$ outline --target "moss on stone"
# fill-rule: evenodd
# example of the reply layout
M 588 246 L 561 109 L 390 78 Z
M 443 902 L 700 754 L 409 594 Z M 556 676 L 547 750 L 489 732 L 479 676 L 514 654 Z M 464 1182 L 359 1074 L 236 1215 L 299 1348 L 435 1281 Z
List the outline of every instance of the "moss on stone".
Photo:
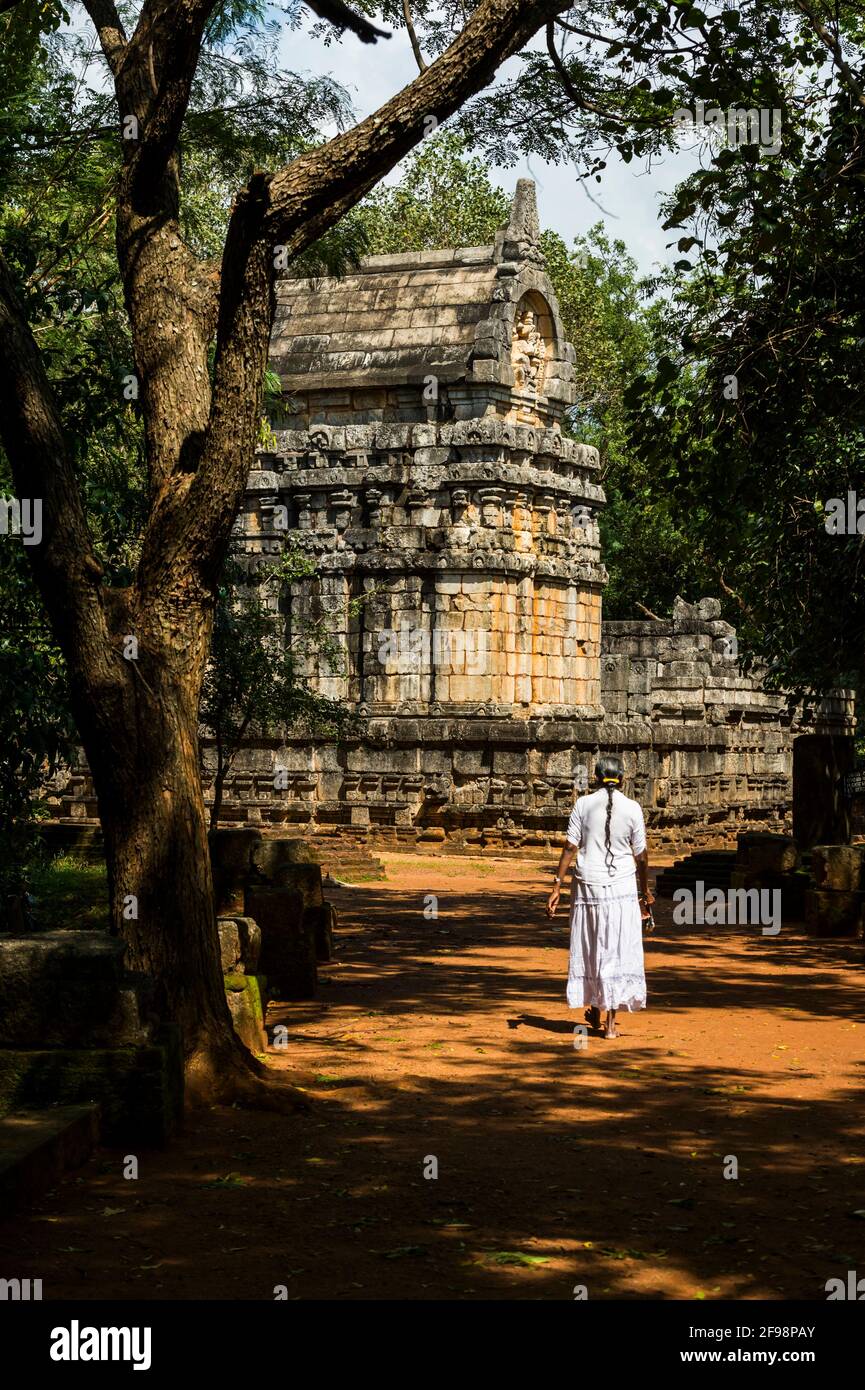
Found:
M 166 1025 L 156 1043 L 141 1047 L 130 1046 L 107 1049 L 30 1049 L 0 1048 L 0 1116 L 22 1106 L 94 1102 L 100 1104 L 102 1137 L 107 1143 L 135 1141 L 147 1144 L 165 1144 L 179 1125 L 183 1101 L 183 1062 L 178 1029 Z

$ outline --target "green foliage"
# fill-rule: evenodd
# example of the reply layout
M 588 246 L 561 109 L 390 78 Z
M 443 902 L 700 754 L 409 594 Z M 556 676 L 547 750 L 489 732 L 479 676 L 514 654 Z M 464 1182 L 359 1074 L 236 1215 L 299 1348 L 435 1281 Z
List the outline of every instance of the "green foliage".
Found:
M 514 65 L 514 75 L 477 96 L 458 113 L 458 127 L 497 164 L 513 163 L 527 151 L 555 163 L 571 160 L 584 178 L 599 179 L 613 151 L 625 162 L 662 155 L 676 146 L 673 114 L 702 100 L 708 107 L 781 109 L 785 127 L 801 103 L 792 75 L 825 63 L 826 53 L 796 0 L 751 0 L 736 11 L 725 4 L 699 6 L 688 0 L 587 0 L 561 16 L 565 26 L 555 31 L 555 62 L 545 43 L 527 46 Z M 845 18 L 844 25 L 862 24 Z
M 21 893 L 27 885 L 26 867 L 38 848 L 34 821 L 45 812 L 40 798 L 46 777 L 55 771 L 61 758 L 68 753 L 72 736 L 63 664 L 37 599 L 19 538 L 0 535 L 0 741 L 3 751 L 0 761 L 0 918 L 8 899 Z
M 813 84 L 820 92 L 799 124 L 787 134 L 781 154 L 754 159 L 749 147 L 722 150 L 710 168 L 700 171 L 682 186 L 668 208 L 668 225 L 694 230 L 678 245 L 697 248 L 695 271 L 670 278 L 654 370 L 635 379 L 631 393 L 634 443 L 645 466 L 657 474 L 687 522 L 696 548 L 711 558 L 735 601 L 743 643 L 771 661 L 771 678 L 784 689 L 821 691 L 840 683 L 862 687 L 865 674 L 865 597 L 862 582 L 862 531 L 840 536 L 826 530 L 829 499 L 865 496 L 865 378 L 862 367 L 865 338 L 865 205 L 865 109 L 851 89 L 828 90 L 832 74 L 822 70 Z M 848 45 L 848 59 L 860 73 L 865 65 L 861 26 L 858 39 Z
M 507 222 L 511 202 L 506 193 L 491 184 L 485 159 L 469 156 L 466 140 L 451 132 L 443 131 L 426 139 L 407 161 L 399 183 L 382 185 L 362 204 L 361 215 L 367 231 L 370 253 L 387 254 L 489 244 L 493 241 L 497 230 Z
M 314 560 L 297 545 L 290 545 L 279 560 L 262 564 L 253 574 L 234 559 L 226 567 L 215 616 L 211 656 L 203 685 L 199 715 L 202 726 L 215 741 L 216 763 L 211 825 L 218 824 L 224 782 L 246 737 L 269 737 L 288 732 L 329 739 L 343 737 L 352 727 L 352 717 L 345 705 L 317 693 L 310 686 L 310 671 L 313 664 L 333 673 L 341 672 L 344 653 L 323 619 L 298 626 L 288 635 L 279 603 L 283 589 L 315 574 Z
M 575 438 L 599 449 L 607 504 L 600 513 L 602 553 L 610 578 L 604 593 L 604 614 L 608 618 L 636 616 L 648 611 L 665 616 L 680 592 L 695 595 L 715 589 L 718 579 L 711 579 L 667 493 L 658 484 L 658 469 L 647 466 L 630 445 L 625 395 L 631 382 L 653 359 L 655 305 L 650 304 L 649 289 L 621 240 L 611 241 L 598 222 L 585 237 L 576 238 L 572 252 L 558 235 L 547 230 L 541 235 L 546 264 L 559 304 L 566 338 L 574 345 L 577 400 L 568 424 Z
M 60 855 L 48 862 L 38 862 L 30 873 L 30 889 L 33 897 L 32 912 L 34 921 L 39 930 L 75 929 L 80 930 L 107 930 L 109 923 L 107 870 L 104 863 L 92 864 L 81 861 L 70 855 Z

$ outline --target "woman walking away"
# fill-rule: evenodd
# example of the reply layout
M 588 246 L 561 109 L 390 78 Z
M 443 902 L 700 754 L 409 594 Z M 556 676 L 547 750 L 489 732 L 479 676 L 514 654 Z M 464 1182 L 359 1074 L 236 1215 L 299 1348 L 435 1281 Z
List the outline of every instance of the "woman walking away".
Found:
M 606 755 L 595 764 L 597 790 L 576 800 L 547 907 L 548 916 L 553 918 L 558 906 L 562 882 L 575 858 L 577 862 L 572 883 L 570 954 L 567 999 L 571 1009 L 589 1005 L 585 1018 L 598 1030 L 601 1026 L 601 1010 L 606 1009 L 605 1037 L 616 1038 L 616 1010 L 636 1011 L 647 1006 L 642 940 L 642 922 L 649 918 L 653 898 L 648 885 L 648 860 L 644 817 L 640 805 L 620 791 L 625 769 L 620 758 Z

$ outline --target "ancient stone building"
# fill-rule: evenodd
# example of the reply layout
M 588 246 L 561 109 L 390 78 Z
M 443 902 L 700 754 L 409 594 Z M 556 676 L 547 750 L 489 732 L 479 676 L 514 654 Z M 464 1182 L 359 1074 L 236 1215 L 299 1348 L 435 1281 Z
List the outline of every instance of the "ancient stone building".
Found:
M 718 620 L 717 602 L 680 609 L 670 623 L 601 624 L 602 568 L 596 517 L 603 500 L 596 450 L 574 443 L 563 431 L 566 409 L 574 401 L 573 348 L 565 341 L 555 296 L 543 268 L 533 184 L 520 180 L 509 223 L 490 246 L 370 258 L 344 280 L 281 280 L 271 354 L 284 391 L 270 449 L 259 455 L 236 534 L 250 560 L 282 550 L 290 531 L 314 555 L 317 574 L 284 596 L 287 627 L 323 618 L 346 651 L 344 669 L 310 671 L 314 684 L 358 712 L 362 736 L 339 747 L 277 740 L 253 749 L 230 789 L 226 813 L 321 835 L 353 835 L 400 843 L 446 838 L 455 845 L 542 844 L 560 835 L 578 781 L 599 749 L 621 750 L 657 836 L 679 843 L 715 840 L 747 825 L 781 827 L 789 810 L 793 722 L 782 697 L 768 695 L 738 668 L 733 629 Z M 841 702 L 825 718 L 842 718 Z
M 409 847 L 419 840 L 441 840 L 453 848 L 542 846 L 560 839 L 577 787 L 600 750 L 620 751 L 656 842 L 680 845 L 720 842 L 747 828 L 782 829 L 790 816 L 792 740 L 801 726 L 781 698 L 739 668 L 734 629 L 719 620 L 719 603 L 680 604 L 669 622 L 600 623 L 604 576 L 596 517 L 604 499 L 596 450 L 574 442 L 562 427 L 574 398 L 573 359 L 542 262 L 533 184 L 520 180 L 508 225 L 489 246 L 370 258 L 343 280 L 281 280 L 271 354 L 284 391 L 269 445 L 256 459 L 236 533 L 236 546 L 253 568 L 295 543 L 313 556 L 315 573 L 281 596 L 288 642 L 309 622 L 323 622 L 346 655 L 336 668 L 321 662 L 308 672 L 313 684 L 357 713 L 357 735 L 337 746 L 282 734 L 249 744 L 227 785 L 223 816 L 329 841 L 357 839 Z M 841 697 L 821 708 L 819 728 L 843 728 L 848 708 Z M 60 814 L 83 814 L 82 783 L 72 779 Z

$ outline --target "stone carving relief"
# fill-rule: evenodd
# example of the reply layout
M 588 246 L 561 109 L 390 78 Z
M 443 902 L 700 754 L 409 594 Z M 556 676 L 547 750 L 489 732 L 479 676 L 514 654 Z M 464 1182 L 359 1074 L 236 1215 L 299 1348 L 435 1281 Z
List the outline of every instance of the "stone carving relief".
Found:
M 518 392 L 535 397 L 541 394 L 547 353 L 547 346 L 539 327 L 538 315 L 531 305 L 526 304 L 518 310 L 513 333 L 511 357 L 515 380 L 515 388 Z

